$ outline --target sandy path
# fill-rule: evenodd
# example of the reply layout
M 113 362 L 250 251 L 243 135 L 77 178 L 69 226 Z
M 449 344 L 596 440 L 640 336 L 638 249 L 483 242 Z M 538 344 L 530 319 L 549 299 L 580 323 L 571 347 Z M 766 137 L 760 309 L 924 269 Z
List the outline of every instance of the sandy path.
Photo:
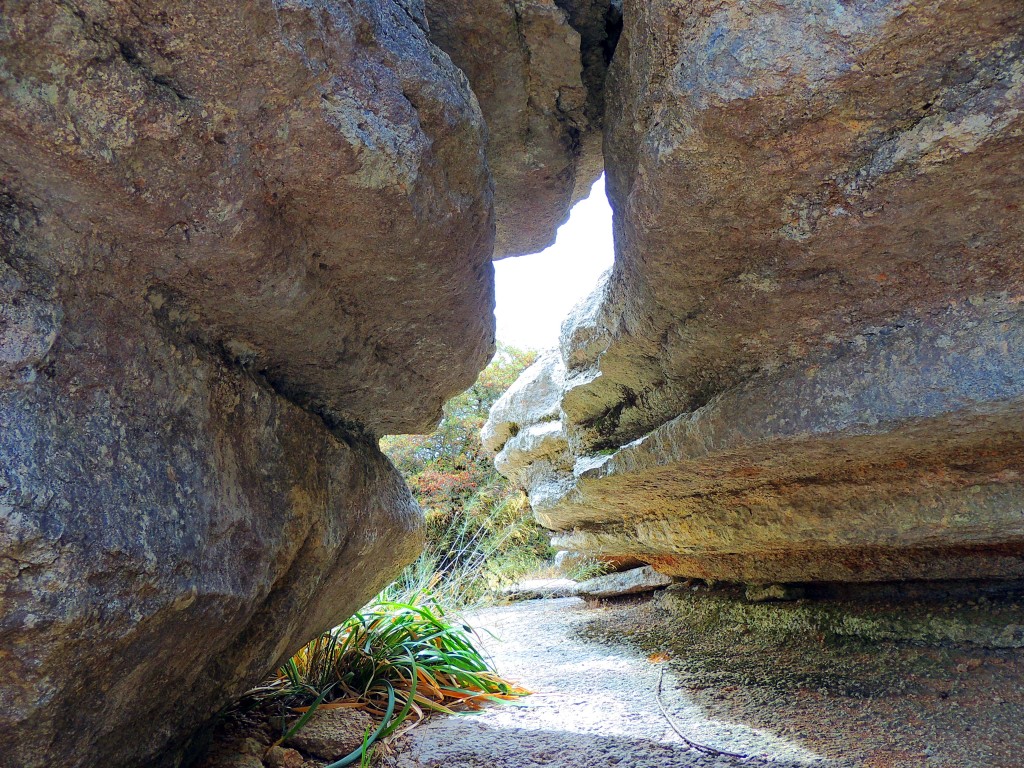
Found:
M 766 764 L 778 767 L 839 765 L 767 731 L 711 717 L 682 690 L 671 671 L 665 669 L 663 701 L 679 728 L 692 739 L 727 751 L 759 756 L 757 763 L 701 753 L 685 745 L 658 708 L 654 695 L 663 666 L 630 647 L 581 640 L 576 631 L 595 615 L 577 598 L 529 602 L 484 610 L 471 618 L 482 634 L 482 645 L 493 657 L 499 672 L 535 691 L 518 706 L 495 706 L 473 716 L 436 718 L 415 729 L 396 745 L 399 754 L 391 761 L 395 768 L 531 768 L 535 766 L 662 768 Z

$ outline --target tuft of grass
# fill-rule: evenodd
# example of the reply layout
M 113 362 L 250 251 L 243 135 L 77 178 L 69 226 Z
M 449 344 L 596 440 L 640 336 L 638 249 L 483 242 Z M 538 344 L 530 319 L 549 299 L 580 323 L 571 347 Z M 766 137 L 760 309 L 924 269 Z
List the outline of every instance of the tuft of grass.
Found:
M 589 557 L 581 559 L 573 564 L 566 572 L 566 577 L 576 581 L 585 581 L 592 578 L 605 575 L 609 570 L 607 564 L 595 558 Z
M 462 611 L 483 605 L 502 588 L 545 566 L 550 550 L 546 535 L 533 520 L 525 494 L 502 487 L 480 491 L 463 507 L 448 514 L 427 514 L 428 532 L 426 550 L 382 594 L 386 599 L 407 603 L 417 595 L 429 594 L 434 602 L 451 610 Z
M 336 765 L 365 760 L 370 744 L 392 734 L 412 716 L 416 723 L 430 711 L 452 714 L 460 710 L 477 710 L 487 701 L 510 701 L 527 694 L 526 690 L 500 677 L 473 642 L 468 625 L 451 623 L 438 603 L 380 601 L 309 643 L 278 669 L 274 676 L 247 695 L 259 703 L 284 706 L 299 716 L 277 743 L 296 733 L 318 709 L 359 708 L 384 719 L 375 733 L 367 736 L 361 748 Z

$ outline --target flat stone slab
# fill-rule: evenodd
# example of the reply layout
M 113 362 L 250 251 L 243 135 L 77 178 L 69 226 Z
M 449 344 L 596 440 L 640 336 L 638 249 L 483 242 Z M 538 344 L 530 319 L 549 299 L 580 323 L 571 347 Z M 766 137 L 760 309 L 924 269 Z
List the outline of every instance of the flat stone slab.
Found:
M 539 579 L 525 580 L 502 590 L 502 596 L 509 600 L 524 600 L 571 597 L 577 594 L 578 583 L 570 579 L 562 578 L 554 579 Z
M 627 571 L 596 577 L 577 584 L 576 595 L 599 598 L 621 596 L 652 591 L 673 584 L 673 578 L 657 572 L 649 565 Z

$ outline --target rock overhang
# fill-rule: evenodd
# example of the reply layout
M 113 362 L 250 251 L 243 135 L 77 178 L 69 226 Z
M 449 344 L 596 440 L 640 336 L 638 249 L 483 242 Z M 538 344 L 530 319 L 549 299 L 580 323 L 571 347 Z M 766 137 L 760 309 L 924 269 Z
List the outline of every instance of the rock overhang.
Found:
M 325 3 L 318 14 L 301 2 L 229 6 L 177 4 L 127 14 L 110 7 L 82 9 L 58 4 L 10 16 L 4 63 L 10 84 L 4 119 L 5 188 L 52 211 L 97 243 L 89 254 L 52 254 L 49 267 L 64 280 L 121 286 L 148 299 L 155 316 L 181 337 L 211 346 L 331 423 L 382 433 L 430 428 L 445 400 L 469 384 L 493 350 L 492 219 L 482 117 L 464 79 L 399 4 L 360 3 L 348 10 Z
M 0 551 L 4 574 L 1 651 L 12 672 L 1 691 L 5 765 L 178 765 L 198 729 L 309 639 L 342 620 L 372 597 L 422 547 L 423 518 L 403 480 L 375 445 L 379 433 L 431 428 L 445 400 L 470 383 L 493 351 L 493 210 L 480 109 L 461 72 L 428 39 L 415 3 L 254 1 L 237 3 L 22 3 L 6 9 L 0 23 Z

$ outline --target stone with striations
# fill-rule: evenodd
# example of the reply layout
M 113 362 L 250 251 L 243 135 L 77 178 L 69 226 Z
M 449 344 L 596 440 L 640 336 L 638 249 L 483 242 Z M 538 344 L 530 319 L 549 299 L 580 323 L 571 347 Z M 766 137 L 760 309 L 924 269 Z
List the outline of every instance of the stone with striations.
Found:
M 551 441 L 508 440 L 496 448 L 511 476 L 529 490 L 539 520 L 555 531 L 554 545 L 591 554 L 638 556 L 664 573 L 753 583 L 1024 576 L 1024 428 L 1024 311 L 1024 216 L 1024 7 L 1014 0 L 942 0 L 841 4 L 736 0 L 712 6 L 657 0 L 625 0 L 624 26 L 606 82 L 605 154 L 616 241 L 616 265 L 606 281 L 564 322 L 561 340 L 563 386 L 555 422 L 565 451 L 552 461 Z M 510 416 L 497 408 L 487 429 L 499 435 Z M 522 420 L 518 433 L 530 435 L 550 422 Z M 546 401 L 548 386 L 532 385 Z
M 629 570 L 595 577 L 579 583 L 576 588 L 576 594 L 587 597 L 602 598 L 614 597 L 649 592 L 665 587 L 674 582 L 672 578 L 656 571 L 651 566 L 644 566 Z

